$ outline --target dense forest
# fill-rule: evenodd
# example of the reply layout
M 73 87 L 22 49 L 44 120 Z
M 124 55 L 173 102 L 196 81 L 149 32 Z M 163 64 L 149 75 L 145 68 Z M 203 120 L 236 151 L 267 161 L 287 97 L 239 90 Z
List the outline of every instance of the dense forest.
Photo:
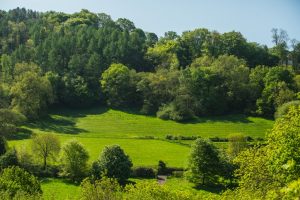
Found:
M 1 11 L 0 23 L 1 85 L 0 89 L 1 101 L 1 108 L 9 107 L 21 113 L 31 120 L 46 112 L 47 107 L 60 104 L 65 106 L 78 107 L 89 106 L 93 104 L 106 104 L 116 108 L 135 107 L 145 114 L 155 114 L 161 118 L 179 121 L 191 119 L 196 116 L 222 114 L 231 112 L 248 113 L 272 117 L 276 108 L 285 103 L 297 99 L 300 78 L 296 74 L 299 69 L 300 57 L 300 44 L 293 40 L 292 49 L 288 47 L 289 43 L 287 34 L 284 30 L 272 29 L 275 47 L 271 48 L 247 41 L 241 33 L 234 31 L 222 34 L 202 28 L 191 31 L 184 32 L 181 36 L 172 31 L 165 33 L 164 37 L 159 38 L 153 33 L 144 32 L 127 19 L 120 19 L 113 21 L 109 15 L 92 13 L 86 10 L 73 14 L 50 12 L 42 13 L 19 8 L 7 12 Z
M 300 43 L 295 40 L 290 40 L 285 30 L 273 28 L 269 35 L 275 44 L 272 48 L 249 41 L 239 32 L 234 31 L 223 33 L 202 28 L 184 32 L 180 35 L 172 31 L 166 32 L 164 36 L 159 38 L 155 33 L 146 32 L 136 27 L 130 20 L 123 18 L 113 20 L 109 15 L 102 13 L 95 13 L 85 10 L 72 14 L 51 11 L 47 12 L 38 12 L 21 8 L 0 12 L 0 135 L 9 138 L 15 133 L 19 131 L 18 126 L 27 121 L 35 121 L 47 115 L 49 109 L 62 107 L 79 108 L 100 105 L 118 109 L 136 109 L 139 114 L 155 116 L 165 120 L 171 120 L 182 123 L 204 116 L 231 114 L 236 113 L 277 119 L 273 129 L 268 133 L 264 142 L 248 147 L 246 137 L 239 135 L 231 136 L 231 152 L 227 155 L 220 153 L 212 144 L 201 138 L 197 139 L 191 147 L 187 176 L 191 182 L 199 185 L 212 184 L 222 184 L 237 190 L 228 190 L 222 194 L 222 199 L 239 199 L 256 197 L 260 199 L 290 199 L 299 195 L 300 154 L 299 150 L 300 90 Z M 99 159 L 93 163 L 89 173 L 92 181 L 82 181 L 83 195 L 82 200 L 101 192 L 105 199 L 141 199 L 147 193 L 152 200 L 152 195 L 160 195 L 159 199 L 193 199 L 193 195 L 165 190 L 157 185 L 144 185 L 130 186 L 124 190 L 119 184 L 123 185 L 129 177 L 132 164 L 129 158 L 118 145 L 105 148 Z M 24 193 L 16 193 L 17 189 L 13 188 L 8 195 L 7 199 L 16 194 L 22 196 L 42 192 L 37 179 L 19 167 L 5 168 L 19 162 L 15 150 L 8 150 L 6 139 L 0 136 L 0 192 L 11 187 L 10 177 L 22 177 L 18 181 L 27 187 Z M 62 175 L 78 183 L 87 176 L 88 152 L 74 140 L 62 147 Z M 39 155 L 44 161 L 37 171 L 39 176 L 47 171 L 47 158 L 59 153 L 60 147 L 57 136 L 51 135 L 33 136 L 33 149 L 40 152 L 42 144 L 50 142 L 49 152 Z M 111 157 L 119 157 L 117 170 L 112 172 Z M 72 153 L 78 152 L 79 158 L 72 163 L 69 158 Z M 26 156 L 22 167 L 29 171 L 34 169 L 26 164 Z M 105 169 L 108 177 L 100 179 Z M 163 161 L 159 167 L 165 169 Z M 143 168 L 143 174 L 150 172 Z

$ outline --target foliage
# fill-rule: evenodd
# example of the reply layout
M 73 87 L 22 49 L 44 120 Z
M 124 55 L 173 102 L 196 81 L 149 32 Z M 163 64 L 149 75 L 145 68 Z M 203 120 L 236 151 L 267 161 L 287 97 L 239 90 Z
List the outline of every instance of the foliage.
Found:
M 132 163 L 128 155 L 126 155 L 121 147 L 117 145 L 114 145 L 110 146 L 105 146 L 99 158 L 99 160 L 94 163 L 93 164 L 93 175 L 97 178 L 102 177 L 100 176 L 104 175 L 110 178 L 114 178 L 118 180 L 119 182 L 123 183 L 129 178 L 131 171 Z
M 300 194 L 300 181 L 299 179 L 297 180 L 292 182 L 287 185 L 289 186 L 287 186 L 282 189 L 281 190 L 282 196 L 281 198 L 285 200 L 291 199 L 295 199 L 299 198 Z
M 75 140 L 71 140 L 63 145 L 62 150 L 61 157 L 60 162 L 61 160 L 61 175 L 72 179 L 72 181 L 79 181 L 86 175 L 87 171 L 87 162 L 89 157 L 88 153 L 82 144 Z
M 35 135 L 32 140 L 32 145 L 31 143 L 33 153 L 39 157 L 43 162 L 43 169 L 46 170 L 47 168 L 47 161 L 50 157 L 51 158 L 55 160 L 60 150 L 60 144 L 59 139 L 56 135 L 52 134 L 42 134 L 38 135 Z
M 133 96 L 135 92 L 135 85 L 133 81 L 134 71 L 130 71 L 127 67 L 121 64 L 112 64 L 102 75 L 101 81 L 101 85 L 104 92 L 107 96 L 108 98 L 107 103 L 112 106 L 115 107 L 125 106 L 130 105 L 131 101 L 133 101 Z
M 167 175 L 167 168 L 166 163 L 160 160 L 158 163 L 158 175 Z
M 3 191 L 3 190 L 8 192 L 11 197 L 12 195 L 12 197 L 16 195 L 16 193 L 21 191 L 30 194 L 38 194 L 42 192 L 41 189 L 40 183 L 37 179 L 37 178 L 32 175 L 24 170 L 18 167 L 11 167 L 3 170 L 0 177 L 0 190 Z
M 31 63 L 30 64 L 24 63 L 16 65 L 15 72 L 16 76 L 16 80 L 11 89 L 12 101 L 12 106 L 14 110 L 18 111 L 23 114 L 27 117 L 31 119 L 35 119 L 47 109 L 47 105 L 52 103 L 53 93 L 52 88 L 50 83 L 46 77 L 41 77 L 39 73 L 39 67 Z
M 8 145 L 6 139 L 2 136 L 0 136 L 0 156 L 1 156 L 6 153 L 8 149 Z
M 137 199 L 154 200 L 158 199 L 165 200 L 173 199 L 175 200 L 179 199 L 182 200 L 186 199 L 187 200 L 193 199 L 197 199 L 197 196 L 189 192 L 185 191 L 176 190 L 172 189 L 167 186 L 161 186 L 158 184 L 154 182 L 150 183 L 144 182 L 140 182 L 142 183 L 138 183 L 135 185 L 130 185 L 126 186 L 123 199 L 129 200 L 139 200 Z
M 247 147 L 247 141 L 243 134 L 232 134 L 228 136 L 228 138 L 229 144 L 227 149 L 228 155 L 232 158 L 234 158 L 242 151 Z
M 295 83 L 293 79 L 294 73 L 292 69 L 288 67 L 273 67 L 275 68 L 270 68 L 263 79 L 264 84 L 265 86 L 259 99 L 257 99 L 257 113 L 267 116 L 271 116 L 275 113 L 276 108 L 287 102 L 292 101 L 295 97 L 294 91 Z
M 91 183 L 92 182 L 88 179 L 83 180 L 81 184 L 81 190 L 80 199 L 85 200 L 108 200 L 106 199 L 113 200 L 118 200 L 122 199 L 122 197 L 121 188 L 116 179 L 106 178 L 108 177 L 104 177 L 100 180 L 96 180 L 95 182 Z
M 294 106 L 300 106 L 300 101 L 298 100 L 294 100 L 296 101 L 291 101 L 283 104 L 279 107 L 277 109 L 274 115 L 275 119 L 277 119 L 286 115 L 291 107 Z
M 279 189 L 285 186 L 289 183 L 298 179 L 299 175 L 299 157 L 300 153 L 299 150 L 300 134 L 299 136 L 300 111 L 299 107 L 292 106 L 287 114 L 277 120 L 271 132 L 267 133 L 267 145 L 260 147 L 256 147 L 248 149 L 239 154 L 235 161 L 240 166 L 236 173 L 240 178 L 238 192 L 245 190 L 248 194 L 252 192 L 259 195 L 263 199 L 270 195 L 274 195 L 278 193 Z M 275 193 L 266 193 L 269 191 L 275 191 Z
M 10 149 L 12 150 L 9 150 L 4 154 L 1 156 L 0 157 L 0 170 L 2 170 L 8 167 L 13 166 L 18 166 L 19 164 L 19 163 L 16 150 L 14 149 Z
M 158 172 L 154 169 L 150 167 L 135 167 L 133 169 L 132 168 L 131 177 L 140 178 L 155 178 L 157 173 Z
M 192 144 L 189 160 L 189 170 L 188 175 L 190 180 L 195 183 L 198 184 L 202 184 L 202 185 L 214 183 L 218 174 L 220 174 L 220 170 L 221 163 L 219 155 L 217 150 L 213 145 L 209 143 L 206 140 L 199 138 Z
M 0 84 L 0 109 L 7 108 L 9 107 L 10 102 L 9 91 L 9 87 L 3 84 Z
M 6 192 L 0 191 L 0 199 L 5 200 L 41 200 L 42 198 L 41 194 L 29 194 L 25 192 L 21 191 L 17 191 L 16 193 L 12 198 L 9 193 L 10 192 Z
M 21 125 L 26 119 L 23 115 L 15 111 L 7 109 L 0 109 L 0 135 L 3 136 L 8 136 L 15 133 L 17 130 L 17 126 Z

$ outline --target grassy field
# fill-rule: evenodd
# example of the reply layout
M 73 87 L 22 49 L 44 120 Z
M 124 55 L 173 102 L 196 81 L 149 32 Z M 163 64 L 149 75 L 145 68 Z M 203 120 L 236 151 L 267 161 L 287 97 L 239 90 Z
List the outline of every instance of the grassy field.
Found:
M 23 127 L 25 131 L 13 140 L 9 140 L 9 145 L 17 148 L 30 147 L 30 135 L 34 133 L 53 133 L 58 135 L 62 143 L 68 140 L 76 139 L 82 143 L 88 151 L 90 156 L 90 163 L 97 159 L 104 146 L 114 144 L 119 144 L 132 159 L 134 166 L 156 166 L 159 160 L 165 161 L 168 166 L 179 167 L 186 167 L 190 149 L 189 146 L 192 141 L 187 141 L 173 142 L 165 140 L 166 134 L 188 136 L 200 136 L 205 138 L 214 137 L 225 137 L 232 133 L 241 133 L 246 136 L 257 137 L 264 137 L 266 131 L 272 128 L 274 121 L 261 118 L 249 117 L 242 115 L 230 115 L 218 117 L 200 118 L 188 123 L 179 123 L 171 121 L 166 121 L 150 116 L 146 116 L 130 111 L 122 111 L 98 107 L 98 108 L 74 110 L 64 109 L 51 111 L 51 114 L 37 122 L 29 123 Z M 71 199 L 78 196 L 80 188 L 61 179 L 42 179 L 42 186 L 45 199 Z M 196 191 L 190 183 L 183 179 L 172 178 L 165 183 L 175 188 L 181 188 Z M 216 146 L 226 146 L 226 144 L 221 143 Z M 149 139 L 150 136 L 155 139 Z
M 42 178 L 41 183 L 43 194 L 44 199 L 49 200 L 65 200 L 69 199 L 70 200 L 75 199 L 79 197 L 80 187 L 71 183 L 67 182 L 62 179 L 59 179 L 49 178 L 47 179 L 43 179 Z
M 49 132 L 73 135 L 77 137 L 128 138 L 151 136 L 163 138 L 168 134 L 177 135 L 198 135 L 204 137 L 212 137 L 214 136 L 225 137 L 229 134 L 238 132 L 248 136 L 257 137 L 263 137 L 266 131 L 272 127 L 274 121 L 261 118 L 253 117 L 248 117 L 244 115 L 231 115 L 216 117 L 202 118 L 186 123 L 179 123 L 172 121 L 166 121 L 150 116 L 140 115 L 134 112 L 119 111 L 100 107 L 100 108 L 85 109 L 79 110 L 70 110 L 66 109 L 53 111 L 51 115 L 43 120 L 35 123 L 28 124 L 27 128 L 31 129 L 35 132 Z
M 231 133 L 241 133 L 247 136 L 258 137 L 264 137 L 265 132 L 272 127 L 273 121 L 261 118 L 249 117 L 242 115 L 233 115 L 218 117 L 204 118 L 200 118 L 189 123 L 179 123 L 172 121 L 166 121 L 150 116 L 145 116 L 130 112 L 101 108 L 74 110 L 65 109 L 52 111 L 51 115 L 35 123 L 28 123 L 24 128 L 28 129 L 30 133 L 51 133 L 58 134 L 62 142 L 75 138 L 81 142 L 87 149 L 90 155 L 90 161 L 97 159 L 104 146 L 112 144 L 119 144 L 130 156 L 135 166 L 156 166 L 159 160 L 165 161 L 169 166 L 184 167 L 186 166 L 189 149 L 188 145 L 184 145 L 176 143 L 173 143 L 163 140 L 167 134 L 188 136 L 195 135 L 208 138 L 217 136 L 224 137 Z M 11 146 L 25 146 L 31 139 L 20 139 L 10 141 Z M 148 136 L 152 136 L 157 139 L 141 139 Z
M 156 166 L 159 160 L 163 160 L 170 166 L 185 167 L 187 163 L 187 159 L 189 151 L 189 147 L 183 145 L 171 143 L 164 141 L 156 140 L 134 139 L 122 139 L 100 138 L 87 138 L 68 136 L 60 135 L 60 139 L 62 143 L 66 141 L 74 138 L 81 142 L 85 147 L 88 151 L 90 156 L 90 162 L 96 160 L 101 152 L 104 146 L 109 145 L 117 144 L 121 146 L 124 150 L 130 157 L 132 161 L 135 166 Z M 10 146 L 16 146 L 17 149 L 24 146 L 29 146 L 30 140 L 15 140 L 10 142 Z

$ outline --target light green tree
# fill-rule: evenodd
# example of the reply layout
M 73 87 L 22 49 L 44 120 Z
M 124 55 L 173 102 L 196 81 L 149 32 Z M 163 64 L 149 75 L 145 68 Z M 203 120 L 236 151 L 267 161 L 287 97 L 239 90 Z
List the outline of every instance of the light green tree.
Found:
M 75 140 L 71 140 L 64 144 L 62 148 L 61 157 L 61 166 L 62 168 L 61 175 L 71 178 L 72 181 L 80 181 L 86 175 L 88 166 L 87 162 L 89 158 L 89 155 L 87 151 L 82 144 Z
M 48 160 L 51 159 L 55 160 L 60 150 L 60 142 L 58 136 L 57 136 L 53 134 L 49 133 L 47 134 L 42 134 L 36 135 L 33 137 L 31 147 L 32 147 L 33 155 L 35 155 L 40 158 L 43 162 L 43 169 L 46 170 L 47 168 Z

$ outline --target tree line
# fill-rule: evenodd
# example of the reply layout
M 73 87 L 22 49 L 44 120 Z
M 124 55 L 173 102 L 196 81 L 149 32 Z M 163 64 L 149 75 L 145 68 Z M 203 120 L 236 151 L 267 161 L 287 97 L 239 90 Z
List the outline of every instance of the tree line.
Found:
M 225 114 L 231 112 L 248 113 L 271 117 L 278 107 L 287 102 L 299 99 L 299 93 L 300 80 L 299 75 L 300 45 L 296 40 L 289 40 L 286 31 L 274 29 L 272 31 L 275 46 L 271 48 L 248 41 L 238 32 L 219 33 L 202 28 L 184 32 L 180 35 L 174 32 L 170 31 L 160 38 L 153 33 L 149 33 L 135 27 L 134 23 L 127 19 L 120 18 L 114 21 L 109 15 L 102 13 L 93 13 L 85 10 L 72 14 L 67 14 L 59 12 L 39 12 L 18 8 L 13 10 L 0 12 L 0 53 L 1 57 L 0 92 L 0 109 L 7 109 L 3 112 L 15 111 L 10 115 L 20 113 L 29 119 L 36 119 L 47 112 L 49 106 L 63 105 L 73 107 L 91 106 L 95 104 L 106 105 L 117 108 L 132 107 L 146 114 L 156 115 L 161 118 L 179 121 L 189 120 L 199 116 L 217 114 Z M 15 116 L 18 122 L 21 116 Z

